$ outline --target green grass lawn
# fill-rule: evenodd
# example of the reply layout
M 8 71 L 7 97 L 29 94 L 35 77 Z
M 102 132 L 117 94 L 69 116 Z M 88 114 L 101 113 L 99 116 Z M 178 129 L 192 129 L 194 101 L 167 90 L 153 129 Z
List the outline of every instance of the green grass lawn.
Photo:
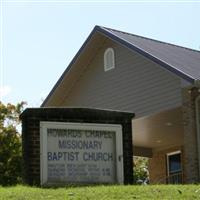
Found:
M 53 189 L 38 188 L 34 187 L 23 186 L 19 186 L 9 187 L 0 187 L 0 200 L 46 200 L 50 199 L 63 200 L 67 199 L 72 200 L 89 200 L 87 199 L 96 200 L 101 200 L 118 199 L 122 200 L 137 199 L 161 199 L 163 200 L 168 199 L 172 200 L 181 199 L 186 199 L 191 200 L 196 199 L 200 199 L 200 185 L 156 185 L 148 186 L 150 185 L 144 186 L 92 186 L 72 187 Z

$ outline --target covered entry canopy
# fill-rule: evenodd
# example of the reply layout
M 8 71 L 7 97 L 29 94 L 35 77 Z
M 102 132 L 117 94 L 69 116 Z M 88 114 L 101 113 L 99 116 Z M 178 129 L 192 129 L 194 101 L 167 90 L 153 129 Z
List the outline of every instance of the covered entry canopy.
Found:
M 140 156 L 149 158 L 148 169 L 149 173 L 150 183 L 158 184 L 162 183 L 163 184 L 167 183 L 174 184 L 179 184 L 184 182 L 184 135 L 183 112 L 183 107 L 178 107 L 173 109 L 165 111 L 142 118 L 137 119 L 132 121 L 133 129 L 133 152 L 134 156 Z
M 135 151 L 134 150 L 134 155 L 151 157 L 152 155 L 152 151 L 159 151 L 163 149 L 170 148 L 175 146 L 179 146 L 183 145 L 183 130 L 182 111 L 181 107 L 180 107 L 172 109 L 149 116 L 133 120 L 132 122 L 133 128 L 133 144 Z

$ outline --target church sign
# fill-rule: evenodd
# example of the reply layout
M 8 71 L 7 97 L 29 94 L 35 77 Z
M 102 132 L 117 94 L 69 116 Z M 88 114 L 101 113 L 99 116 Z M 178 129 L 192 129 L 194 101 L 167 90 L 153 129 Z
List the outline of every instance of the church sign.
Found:
M 122 126 L 115 124 L 106 124 L 86 123 L 56 122 L 40 121 L 40 177 L 41 185 L 52 185 L 76 183 L 80 184 L 97 183 L 123 183 L 124 181 L 122 135 Z
M 22 124 L 23 176 L 23 182 L 29 185 L 48 186 L 56 186 L 56 187 L 68 185 L 97 184 L 133 184 L 133 163 L 132 128 L 132 120 L 134 117 L 134 113 L 106 110 L 91 108 L 27 108 L 20 116 Z

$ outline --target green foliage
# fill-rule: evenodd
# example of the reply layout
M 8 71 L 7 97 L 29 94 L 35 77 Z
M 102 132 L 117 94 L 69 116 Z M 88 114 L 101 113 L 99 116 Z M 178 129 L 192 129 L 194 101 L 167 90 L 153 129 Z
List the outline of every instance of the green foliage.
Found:
M 0 185 L 9 185 L 19 183 L 21 179 L 22 165 L 22 153 L 21 136 L 17 129 L 17 127 L 20 123 L 19 116 L 22 111 L 25 104 L 25 102 L 18 103 L 17 105 L 8 104 L 6 105 L 0 102 Z
M 134 164 L 133 173 L 134 183 L 148 183 L 149 178 L 148 165 L 148 158 L 143 157 L 139 157 L 135 156 L 134 159 Z

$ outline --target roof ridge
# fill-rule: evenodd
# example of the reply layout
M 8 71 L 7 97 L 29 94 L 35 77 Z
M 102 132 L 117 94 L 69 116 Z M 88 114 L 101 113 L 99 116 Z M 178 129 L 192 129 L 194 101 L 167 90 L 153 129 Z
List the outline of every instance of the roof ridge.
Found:
M 150 38 L 142 36 L 135 34 L 134 34 L 127 32 L 114 29 L 105 27 L 103 26 L 98 26 L 101 28 L 107 29 L 113 31 L 119 32 L 124 34 L 131 35 L 136 37 L 140 37 L 140 38 L 153 41 L 165 44 L 172 46 L 179 47 L 177 48 L 182 48 L 187 50 L 192 51 L 199 53 L 200 53 L 200 50 L 198 50 L 182 46 L 166 42 L 155 39 Z

